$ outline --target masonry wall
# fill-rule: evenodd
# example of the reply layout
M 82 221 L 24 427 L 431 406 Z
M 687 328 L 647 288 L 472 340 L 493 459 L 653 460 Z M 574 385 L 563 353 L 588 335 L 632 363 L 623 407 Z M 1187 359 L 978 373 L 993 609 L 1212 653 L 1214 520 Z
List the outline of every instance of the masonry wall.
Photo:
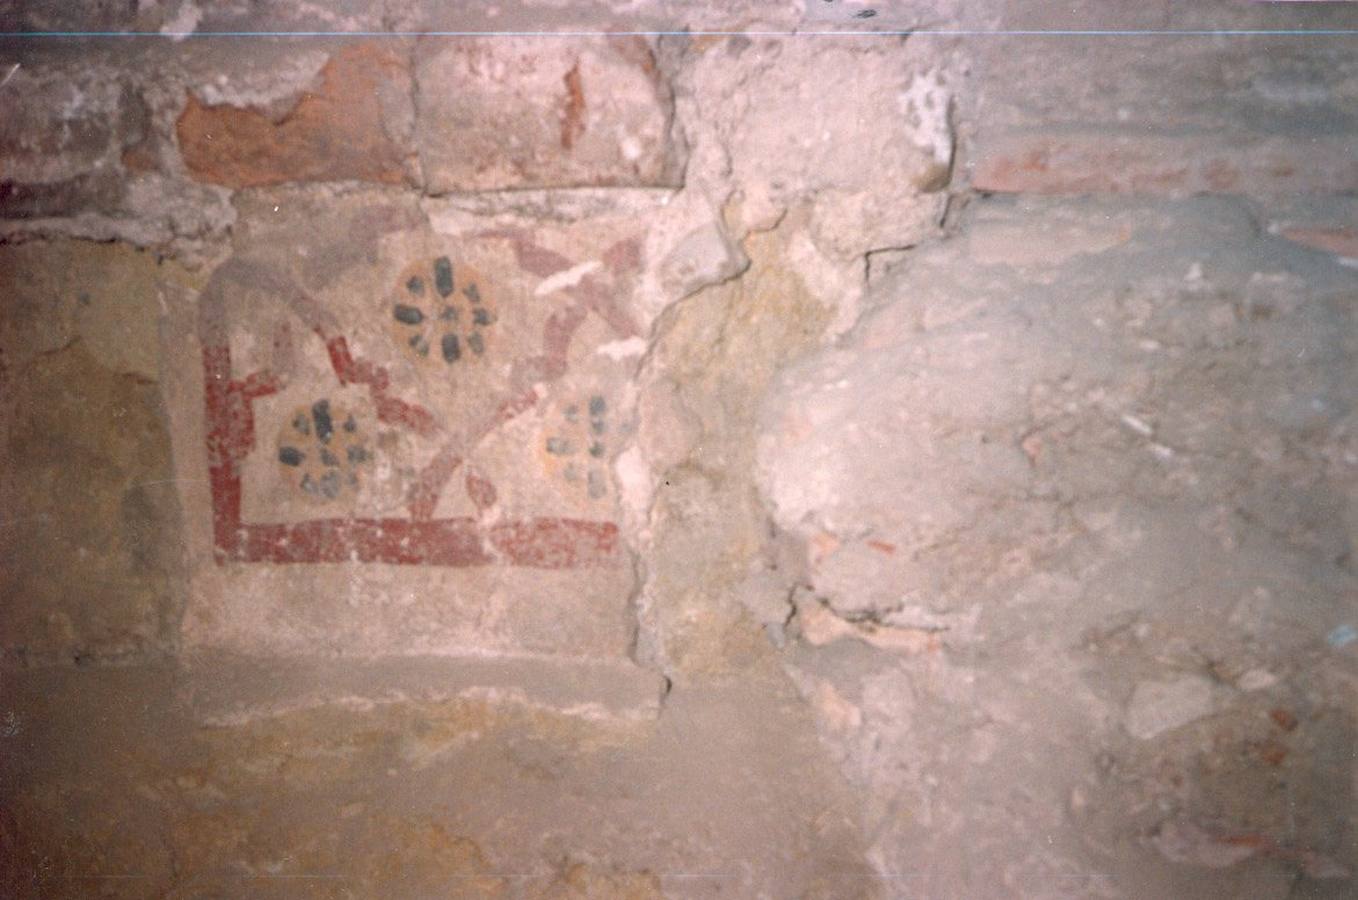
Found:
M 909 870 L 922 896 L 1336 896 L 1358 865 L 1352 829 L 1358 460 L 1354 414 L 1358 244 L 1358 16 L 1339 4 L 895 5 L 808 0 L 803 4 L 455 7 L 444 4 L 261 6 L 13 4 L 0 15 L 9 32 L 138 30 L 159 37 L 6 37 L 0 50 L 0 444 L 0 652 L 14 699 L 72 669 L 155 674 L 189 721 L 238 728 L 300 710 L 504 697 L 555 717 L 654 723 L 673 692 L 720 684 L 780 684 L 792 694 L 840 801 L 861 885 L 754 865 L 720 895 L 895 896 L 891 874 Z M 61 828 L 63 775 L 28 770 L 14 733 L 6 801 L 22 865 L 6 876 L 15 891 L 39 884 L 25 866 L 45 853 L 81 877 L 117 855 L 110 831 Z M 557 873 L 556 889 L 588 896 L 697 896 L 637 848 L 587 858 L 634 876 Z M 234 859 L 203 824 L 170 835 L 161 885 Z M 489 897 L 536 894 L 467 862 Z M 351 32 L 303 37 L 209 36 L 243 31 Z

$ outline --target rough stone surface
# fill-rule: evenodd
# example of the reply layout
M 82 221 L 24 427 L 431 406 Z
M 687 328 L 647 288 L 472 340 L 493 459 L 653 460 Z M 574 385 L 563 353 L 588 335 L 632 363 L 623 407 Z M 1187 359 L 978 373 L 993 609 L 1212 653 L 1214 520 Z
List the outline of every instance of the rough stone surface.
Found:
M 793 621 L 805 644 L 789 664 L 852 778 L 866 787 L 878 871 L 911 871 L 931 893 L 962 885 L 983 896 L 1009 886 L 1033 896 L 1103 893 L 1149 890 L 1221 897 L 1268 882 L 1271 861 L 1317 879 L 1347 877 L 1356 860 L 1335 811 L 1351 801 L 1346 779 L 1320 745 L 1290 739 L 1296 692 L 1311 695 L 1322 744 L 1353 728 L 1353 708 L 1324 687 L 1333 672 L 1315 656 L 1322 637 L 1352 604 L 1352 536 L 1343 509 L 1355 483 L 1352 462 L 1342 464 L 1352 416 L 1351 276 L 1279 238 L 1258 235 L 1244 205 L 1218 201 L 1155 205 L 991 200 L 972 204 L 952 238 L 920 250 L 878 282 L 871 311 L 843 343 L 789 369 L 772 397 L 759 456 L 760 481 L 778 523 L 802 542 Z M 1292 830 L 1283 784 L 1306 795 L 1304 819 L 1341 831 Z M 1243 694 L 1220 687 L 1261 667 L 1290 674 Z M 1110 848 L 1141 832 L 1158 859 Z M 1023 797 L 1004 814 L 984 813 L 982 797 Z M 1140 790 L 1162 804 L 1116 814 Z M 1309 785 L 1332 779 L 1340 798 L 1311 794 Z M 1166 863 L 1212 872 L 1195 882 Z
M 845 615 L 881 617 L 890 624 L 926 623 L 926 609 L 960 616 L 985 597 L 985 584 L 1042 547 L 1054 550 L 1068 542 L 1062 506 L 1084 498 L 1140 491 L 1162 503 L 1191 496 L 1209 504 L 1236 493 L 1249 516 L 1302 546 L 1342 540 L 1339 509 L 1307 526 L 1259 491 L 1256 478 L 1291 479 L 1295 490 L 1324 493 L 1327 476 L 1286 449 L 1319 430 L 1342 443 L 1355 385 L 1328 365 L 1352 353 L 1346 338 L 1345 275 L 1338 269 L 1300 276 L 1310 262 L 1275 239 L 1246 243 L 1252 228 L 1243 210 L 1221 203 L 1133 210 L 1026 203 L 979 205 L 962 236 L 912 257 L 905 279 L 889 289 L 905 300 L 881 305 L 862 321 L 851 344 L 828 353 L 790 381 L 767 445 L 764 483 L 779 522 L 806 539 L 815 590 Z M 1186 235 L 1217 234 L 1239 249 L 1233 256 L 1196 246 Z M 907 468 L 913 476 L 897 485 L 893 503 L 883 505 L 879 487 Z M 1267 436 L 1280 447 L 1277 455 L 1248 450 Z M 1158 275 L 1148 276 L 1137 259 L 1156 258 Z M 1026 252 L 1005 251 L 1019 234 L 1027 236 Z M 1331 485 L 1346 484 L 1348 475 L 1335 471 Z M 1333 560 L 1347 551 L 1331 543 Z
M 1213 685 L 1205 677 L 1189 675 L 1169 681 L 1144 682 L 1136 686 L 1126 712 L 1125 725 L 1130 735 L 1141 740 L 1149 740 L 1167 731 L 1180 727 L 1210 714 L 1213 708 Z
M 742 278 L 694 297 L 669 320 L 643 377 L 643 398 L 637 447 L 653 476 L 646 488 L 650 500 L 645 533 L 648 582 L 642 592 L 643 634 L 653 644 L 643 648 L 667 666 L 701 672 L 738 670 L 767 651 L 756 626 L 781 623 L 787 616 L 786 585 L 768 570 L 773 563 L 766 545 L 766 518 L 754 486 L 752 449 L 757 403 L 780 363 L 813 345 L 829 321 L 830 311 L 816 300 L 799 274 L 780 265 L 792 237 L 781 231 L 751 237 L 744 243 L 752 265 Z
M 831 255 L 859 257 L 870 250 L 914 242 L 940 212 L 941 189 L 947 184 L 953 159 L 949 89 L 937 55 L 880 42 L 862 44 L 734 37 L 721 40 L 705 39 L 688 49 L 693 59 L 679 85 L 685 97 L 702 103 L 704 126 L 714 129 L 736 189 L 728 214 L 739 231 L 767 227 L 791 207 L 814 196 L 812 228 L 818 242 Z M 860 126 L 870 120 L 878 124 L 867 132 Z

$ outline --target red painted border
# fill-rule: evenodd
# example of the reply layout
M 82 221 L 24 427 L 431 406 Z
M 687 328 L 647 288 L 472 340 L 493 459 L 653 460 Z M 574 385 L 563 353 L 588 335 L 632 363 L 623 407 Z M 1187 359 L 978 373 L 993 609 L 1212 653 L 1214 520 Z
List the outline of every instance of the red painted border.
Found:
M 437 458 L 430 474 L 438 483 L 416 487 L 411 518 L 326 518 L 296 523 L 247 523 L 243 521 L 241 463 L 255 447 L 254 400 L 278 392 L 284 384 L 267 370 L 236 379 L 220 313 L 220 294 L 208 290 L 203 298 L 200 324 L 205 382 L 206 440 L 213 511 L 214 556 L 217 563 L 311 563 L 356 562 L 463 567 L 496 563 L 554 569 L 565 569 L 616 563 L 619 558 L 619 528 L 613 522 L 547 517 L 484 526 L 473 517 L 429 519 L 440 488 L 462 460 Z M 353 357 L 343 336 L 327 335 L 328 328 L 315 322 L 339 382 L 368 385 L 379 420 L 431 437 L 440 431 L 429 411 L 386 394 L 390 379 L 384 368 Z M 501 415 L 507 418 L 533 405 L 520 398 L 507 404 Z M 474 496 L 488 497 L 494 486 L 477 482 Z

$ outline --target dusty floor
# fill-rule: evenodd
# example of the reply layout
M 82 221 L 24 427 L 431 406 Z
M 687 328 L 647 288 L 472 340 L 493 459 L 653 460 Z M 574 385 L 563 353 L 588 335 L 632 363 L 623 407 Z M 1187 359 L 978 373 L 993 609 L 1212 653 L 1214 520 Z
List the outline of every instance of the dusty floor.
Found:
M 1093 777 L 1071 777 L 1096 744 L 1070 727 L 1023 652 L 990 653 L 969 688 L 992 699 L 927 720 L 896 715 L 929 756 L 927 799 L 882 794 L 862 803 L 818 741 L 812 715 L 784 678 L 770 671 L 732 684 L 687 686 L 670 691 L 659 719 L 586 719 L 514 705 L 471 700 L 320 707 L 224 726 L 202 726 L 180 691 L 184 674 L 167 668 L 49 671 L 6 681 L 3 777 L 24 791 L 6 811 L 5 897 L 876 897 L 1019 896 L 1349 897 L 1350 881 L 1335 878 L 1352 809 L 1352 797 L 1334 792 L 1352 767 L 1353 726 L 1333 710 L 1311 710 L 1298 688 L 1250 696 L 1151 752 L 1123 743 L 1099 753 Z M 1191 829 L 1153 831 L 1161 812 L 1189 795 L 1240 826 L 1239 841 L 1219 843 Z M 868 841 L 918 822 L 894 845 L 921 848 L 883 874 L 864 860 Z M 978 743 L 973 720 L 1000 705 L 1025 719 L 992 724 Z M 1128 652 L 1131 630 L 1105 637 L 1110 650 Z M 1296 834 L 1296 844 L 1259 843 L 1267 833 Z M 867 661 L 819 660 L 840 673 Z M 1166 854 L 1153 840 L 1182 844 Z
M 5 779 L 26 785 L 23 805 L 7 810 L 7 832 L 18 822 L 49 821 L 56 834 L 21 831 L 7 865 L 6 896 L 117 897 L 556 897 L 857 896 L 871 876 L 852 814 L 851 792 L 819 748 L 808 712 L 785 681 L 769 672 L 734 685 L 695 686 L 670 693 L 660 718 L 588 720 L 521 706 L 472 700 L 384 704 L 370 709 L 316 708 L 224 727 L 201 727 L 176 689 L 181 677 L 171 669 L 50 672 L 7 683 Z

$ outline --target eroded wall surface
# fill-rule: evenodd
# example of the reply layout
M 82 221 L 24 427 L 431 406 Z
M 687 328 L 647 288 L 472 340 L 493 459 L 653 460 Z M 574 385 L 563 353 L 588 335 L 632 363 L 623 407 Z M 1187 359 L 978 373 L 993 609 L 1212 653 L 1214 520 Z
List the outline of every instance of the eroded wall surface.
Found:
M 0 13 L 8 31 L 144 31 L 147 37 L 6 38 L 0 49 L 0 443 L 0 651 L 5 667 L 4 887 L 17 895 L 225 895 L 590 897 L 1341 896 L 1353 886 L 1358 503 L 1356 16 L 1333 4 L 929 5 L 809 1 L 711 6 L 535 4 L 468 10 L 445 4 L 18 4 Z M 90 723 L 122 763 L 90 763 Z

